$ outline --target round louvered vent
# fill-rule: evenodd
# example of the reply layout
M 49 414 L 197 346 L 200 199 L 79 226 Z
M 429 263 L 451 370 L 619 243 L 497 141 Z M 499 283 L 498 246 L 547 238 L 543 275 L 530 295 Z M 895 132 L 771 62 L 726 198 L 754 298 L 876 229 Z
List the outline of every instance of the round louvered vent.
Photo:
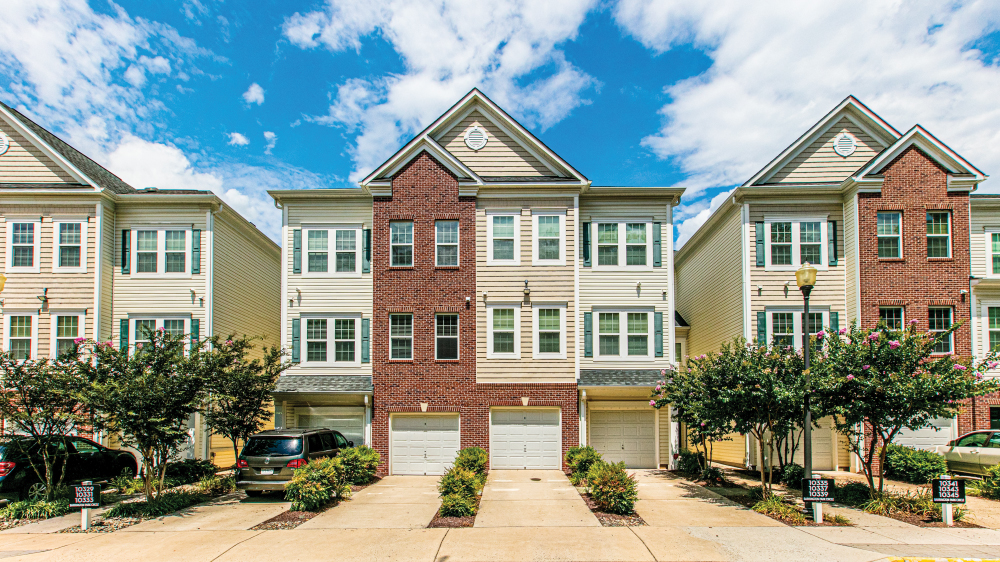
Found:
M 6 153 L 10 146 L 10 142 L 7 136 L 2 132 L 0 132 L 0 155 Z
M 854 136 L 847 132 L 843 132 L 834 137 L 834 149 L 837 154 L 843 157 L 849 156 L 855 152 L 857 148 L 857 142 Z
M 475 126 L 467 131 L 464 138 L 467 146 L 472 149 L 477 151 L 483 148 L 487 143 L 488 138 L 485 130 L 477 126 Z

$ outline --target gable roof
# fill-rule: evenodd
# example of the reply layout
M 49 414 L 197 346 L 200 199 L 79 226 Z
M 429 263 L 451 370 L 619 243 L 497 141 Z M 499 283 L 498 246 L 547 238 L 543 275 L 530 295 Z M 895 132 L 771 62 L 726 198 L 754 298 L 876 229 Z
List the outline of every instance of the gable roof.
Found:
M 746 182 L 743 187 L 764 184 L 816 140 L 845 117 L 861 129 L 869 136 L 884 147 L 889 146 L 901 136 L 899 132 L 853 96 L 848 96 L 782 152 Z
M 570 182 L 588 186 L 590 181 L 561 158 L 478 89 L 473 89 L 360 182 L 363 187 L 380 182 L 388 182 L 396 171 L 424 151 L 436 156 L 443 165 L 450 166 L 440 158 L 455 161 L 450 164 L 462 171 L 463 175 L 457 174 L 460 184 L 482 185 L 497 182 L 498 178 L 483 179 L 437 143 L 449 130 L 461 122 L 464 117 L 477 110 L 494 125 L 500 129 L 552 172 L 552 176 L 539 176 L 526 179 L 520 177 L 503 179 L 512 182 L 547 182 L 551 181 Z M 434 153 L 440 150 L 444 155 Z
M 0 116 L 4 117 L 28 139 L 57 163 L 82 184 L 89 185 L 98 189 L 105 189 L 113 193 L 120 194 L 135 193 L 134 188 L 94 161 L 18 111 L 0 101 Z
M 895 142 L 873 158 L 854 175 L 852 179 L 859 184 L 881 183 L 883 170 L 901 154 L 910 147 L 915 147 L 949 172 L 949 190 L 975 189 L 976 184 L 985 180 L 987 176 L 917 123 Z

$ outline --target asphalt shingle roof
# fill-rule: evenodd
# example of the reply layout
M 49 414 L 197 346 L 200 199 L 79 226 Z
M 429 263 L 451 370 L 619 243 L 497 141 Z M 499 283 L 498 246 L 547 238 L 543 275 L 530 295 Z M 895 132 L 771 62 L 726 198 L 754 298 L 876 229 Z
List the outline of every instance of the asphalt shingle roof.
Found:
M 583 369 L 581 373 L 579 386 L 636 386 L 640 387 L 655 386 L 658 381 L 663 379 L 660 369 L 638 369 L 632 370 L 610 369 Z
M 278 381 L 274 393 L 322 393 L 345 392 L 373 392 L 372 376 L 342 375 L 282 375 Z

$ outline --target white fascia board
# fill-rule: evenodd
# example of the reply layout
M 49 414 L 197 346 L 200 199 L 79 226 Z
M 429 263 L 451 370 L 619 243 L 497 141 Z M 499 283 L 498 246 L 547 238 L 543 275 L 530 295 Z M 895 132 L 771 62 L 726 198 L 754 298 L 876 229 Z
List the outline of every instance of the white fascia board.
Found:
M 904 151 L 914 145 L 953 174 L 968 174 L 972 176 L 966 183 L 977 183 L 986 179 L 985 175 L 959 155 L 938 140 L 919 125 L 915 125 L 894 144 L 870 162 L 867 166 L 854 176 L 854 180 L 859 183 L 880 179 L 869 177 L 878 173 Z
M 473 181 L 477 186 L 484 183 L 481 178 L 470 169 L 443 148 L 425 133 L 403 151 L 399 153 L 362 182 L 362 185 L 368 187 L 376 180 L 392 177 L 408 163 L 415 158 L 422 152 L 426 151 L 440 161 L 445 167 L 462 181 L 463 179 Z
M 104 190 L 99 186 L 50 145 L 39 137 L 28 127 L 21 122 L 17 117 L 12 114 L 4 107 L 0 105 L 0 115 L 4 116 L 6 121 L 24 137 L 26 138 L 47 156 L 55 161 L 69 174 L 80 183 L 89 185 L 99 191 Z

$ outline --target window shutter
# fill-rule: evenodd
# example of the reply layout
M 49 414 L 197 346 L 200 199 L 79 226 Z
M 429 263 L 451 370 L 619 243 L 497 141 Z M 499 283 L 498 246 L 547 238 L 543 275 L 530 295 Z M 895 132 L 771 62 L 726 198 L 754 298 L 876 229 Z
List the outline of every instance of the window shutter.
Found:
M 764 234 L 764 222 L 755 222 L 755 238 L 756 266 L 761 267 L 765 266 Z
M 584 319 L 585 347 L 584 353 L 585 357 L 593 357 L 593 336 L 592 332 L 593 314 L 592 312 L 584 312 Z
M 369 335 L 370 325 L 370 318 L 362 318 L 361 341 L 361 362 L 366 363 L 370 362 L 370 339 Z
M 654 341 L 655 357 L 664 357 L 663 326 L 663 312 L 655 312 L 654 317 Z
M 839 312 L 830 312 L 830 326 L 831 330 L 835 331 L 839 331 Z
M 293 273 L 301 273 L 302 251 L 302 234 L 300 229 L 293 230 Z
M 130 230 L 124 229 L 120 232 L 122 233 L 121 248 L 121 272 L 124 276 L 130 274 L 130 266 L 129 262 L 130 254 Z
M 128 319 L 120 319 L 120 349 L 123 351 L 127 351 L 129 346 L 129 323 Z
M 591 222 L 582 222 L 582 243 L 583 265 L 585 267 L 591 267 Z
M 661 235 L 661 223 L 657 222 L 653 222 L 653 267 L 662 267 Z M 662 354 L 658 356 L 662 356 Z
M 829 265 L 834 266 L 838 265 L 837 252 L 837 221 L 828 221 L 829 257 Z
M 191 274 L 200 274 L 201 252 L 201 230 L 197 229 L 192 230 L 192 243 Z
M 362 270 L 363 273 L 369 273 L 371 264 L 371 229 L 363 229 L 363 247 Z
M 191 346 L 192 350 L 197 348 L 199 344 L 200 338 L 200 319 L 191 319 L 191 331 L 190 335 L 191 341 Z
M 757 343 L 761 346 L 766 346 L 767 344 L 766 312 L 762 311 L 757 313 Z
M 300 363 L 300 319 L 297 318 L 292 320 L 292 363 Z

